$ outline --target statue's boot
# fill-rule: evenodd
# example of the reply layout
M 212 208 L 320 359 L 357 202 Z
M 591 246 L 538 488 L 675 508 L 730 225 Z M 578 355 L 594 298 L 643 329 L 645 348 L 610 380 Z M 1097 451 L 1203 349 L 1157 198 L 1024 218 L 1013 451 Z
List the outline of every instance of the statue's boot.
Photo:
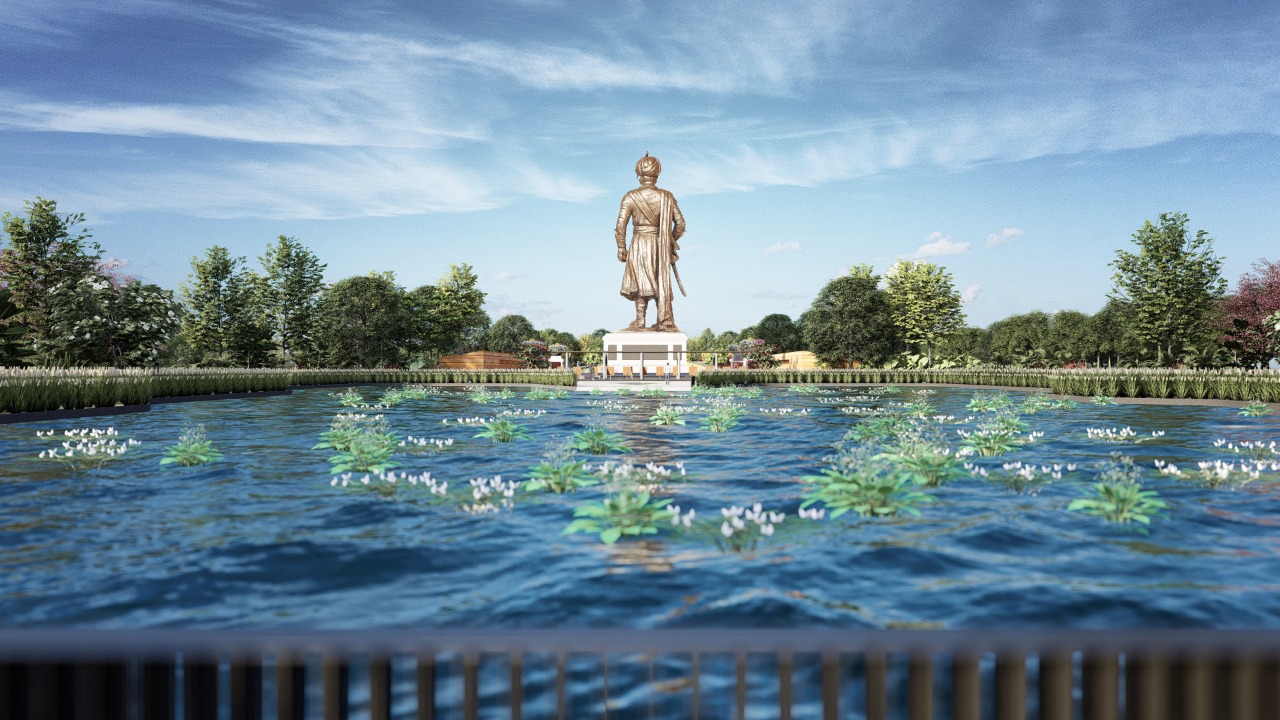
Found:
M 625 329 L 628 331 L 642 331 L 646 330 L 645 324 L 645 318 L 647 311 L 648 300 L 642 300 L 638 299 L 636 301 L 636 319 Z

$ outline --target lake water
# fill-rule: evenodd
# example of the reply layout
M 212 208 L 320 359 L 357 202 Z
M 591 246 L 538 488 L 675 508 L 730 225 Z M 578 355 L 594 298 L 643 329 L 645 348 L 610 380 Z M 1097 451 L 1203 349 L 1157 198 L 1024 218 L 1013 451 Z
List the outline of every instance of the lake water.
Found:
M 400 435 L 455 439 L 440 452 L 398 455 L 404 470 L 450 482 L 445 500 L 405 486 L 390 496 L 332 486 L 328 451 L 311 449 L 341 407 L 332 389 L 313 389 L 260 399 L 164 404 L 140 414 L 2 426 L 0 436 L 0 623 L 12 627 L 523 627 L 952 627 L 1279 627 L 1280 616 L 1280 485 L 1276 473 L 1238 489 L 1207 489 L 1156 473 L 1155 458 L 1190 467 L 1197 460 L 1235 458 L 1213 442 L 1280 439 L 1280 418 L 1242 418 L 1231 408 L 1143 405 L 1081 406 L 1022 416 L 1044 438 L 1007 455 L 975 460 L 993 470 L 1003 462 L 1078 463 L 1080 470 L 1027 495 L 969 476 L 931 490 L 938 502 L 919 506 L 921 516 L 868 520 L 852 515 L 814 520 L 797 518 L 805 483 L 859 417 L 840 410 L 912 400 L 912 390 L 869 397 L 865 388 L 838 387 L 807 395 L 769 387 L 759 397 L 734 399 L 747 410 L 738 427 L 721 434 L 702 429 L 695 413 L 685 426 L 655 427 L 647 421 L 659 404 L 701 404 L 703 397 L 640 398 L 578 393 L 552 400 L 511 399 L 480 405 L 457 387 L 381 411 Z M 472 477 L 522 480 L 550 442 L 580 430 L 594 420 L 627 439 L 635 453 L 612 458 L 687 468 L 659 493 L 708 520 L 705 526 L 606 546 L 591 534 L 562 535 L 576 505 L 603 496 L 598 487 L 562 495 L 517 491 L 512 508 L 476 516 L 463 510 Z M 1114 449 L 1131 455 L 1172 508 L 1144 534 L 1067 509 Z M 63 438 L 36 437 L 36 431 L 110 427 L 143 443 L 101 469 L 70 472 L 37 454 Z M 722 507 L 757 503 L 787 516 L 752 552 L 731 552 L 716 546 Z M 201 423 L 225 460 L 192 468 L 157 465 L 187 423 Z M 441 421 L 494 414 L 502 410 L 547 410 L 544 415 L 515 417 L 534 438 L 506 444 L 473 437 L 478 428 Z M 944 415 L 990 417 L 965 409 L 975 390 L 938 387 L 927 399 Z M 1086 437 L 1085 428 L 1127 427 L 1166 435 L 1139 445 L 1115 445 Z M 954 448 L 975 421 L 943 425 Z M 810 410 L 808 414 L 774 415 L 760 409 Z M 358 388 L 372 402 L 385 388 Z

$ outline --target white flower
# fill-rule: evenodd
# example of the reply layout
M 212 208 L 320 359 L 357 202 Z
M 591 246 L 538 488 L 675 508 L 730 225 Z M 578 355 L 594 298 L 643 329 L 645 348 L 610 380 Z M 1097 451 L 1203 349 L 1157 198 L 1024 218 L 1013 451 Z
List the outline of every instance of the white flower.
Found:
M 727 538 L 733 536 L 734 530 L 730 525 L 728 521 L 722 523 L 720 530 L 722 534 Z

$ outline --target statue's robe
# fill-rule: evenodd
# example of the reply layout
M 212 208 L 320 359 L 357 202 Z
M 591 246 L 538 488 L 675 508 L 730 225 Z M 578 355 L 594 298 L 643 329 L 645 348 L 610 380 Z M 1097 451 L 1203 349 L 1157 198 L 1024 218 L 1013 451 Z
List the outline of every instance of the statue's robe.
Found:
M 656 326 L 661 329 L 675 330 L 672 311 L 673 283 L 671 268 L 673 256 L 678 249 L 678 240 L 685 230 L 685 221 L 672 194 L 668 191 L 652 186 L 643 186 L 628 192 L 623 198 L 615 230 L 616 240 L 620 247 L 625 243 L 626 229 L 629 220 L 633 225 L 633 234 L 624 271 L 620 294 L 630 300 L 655 299 L 657 307 Z

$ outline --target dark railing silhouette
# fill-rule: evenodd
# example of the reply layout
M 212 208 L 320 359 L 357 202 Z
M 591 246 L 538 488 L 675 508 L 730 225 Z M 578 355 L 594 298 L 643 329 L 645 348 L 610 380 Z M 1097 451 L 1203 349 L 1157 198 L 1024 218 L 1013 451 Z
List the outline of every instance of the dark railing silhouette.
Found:
M 1280 717 L 1280 630 L 1022 630 L 986 631 L 779 629 L 573 630 L 334 631 L 330 632 L 0 630 L 0 717 L 18 720 L 56 718 L 205 718 L 442 718 L 791 718 L 795 714 L 829 720 L 849 718 L 1106 720 L 1135 719 L 1275 720 Z

